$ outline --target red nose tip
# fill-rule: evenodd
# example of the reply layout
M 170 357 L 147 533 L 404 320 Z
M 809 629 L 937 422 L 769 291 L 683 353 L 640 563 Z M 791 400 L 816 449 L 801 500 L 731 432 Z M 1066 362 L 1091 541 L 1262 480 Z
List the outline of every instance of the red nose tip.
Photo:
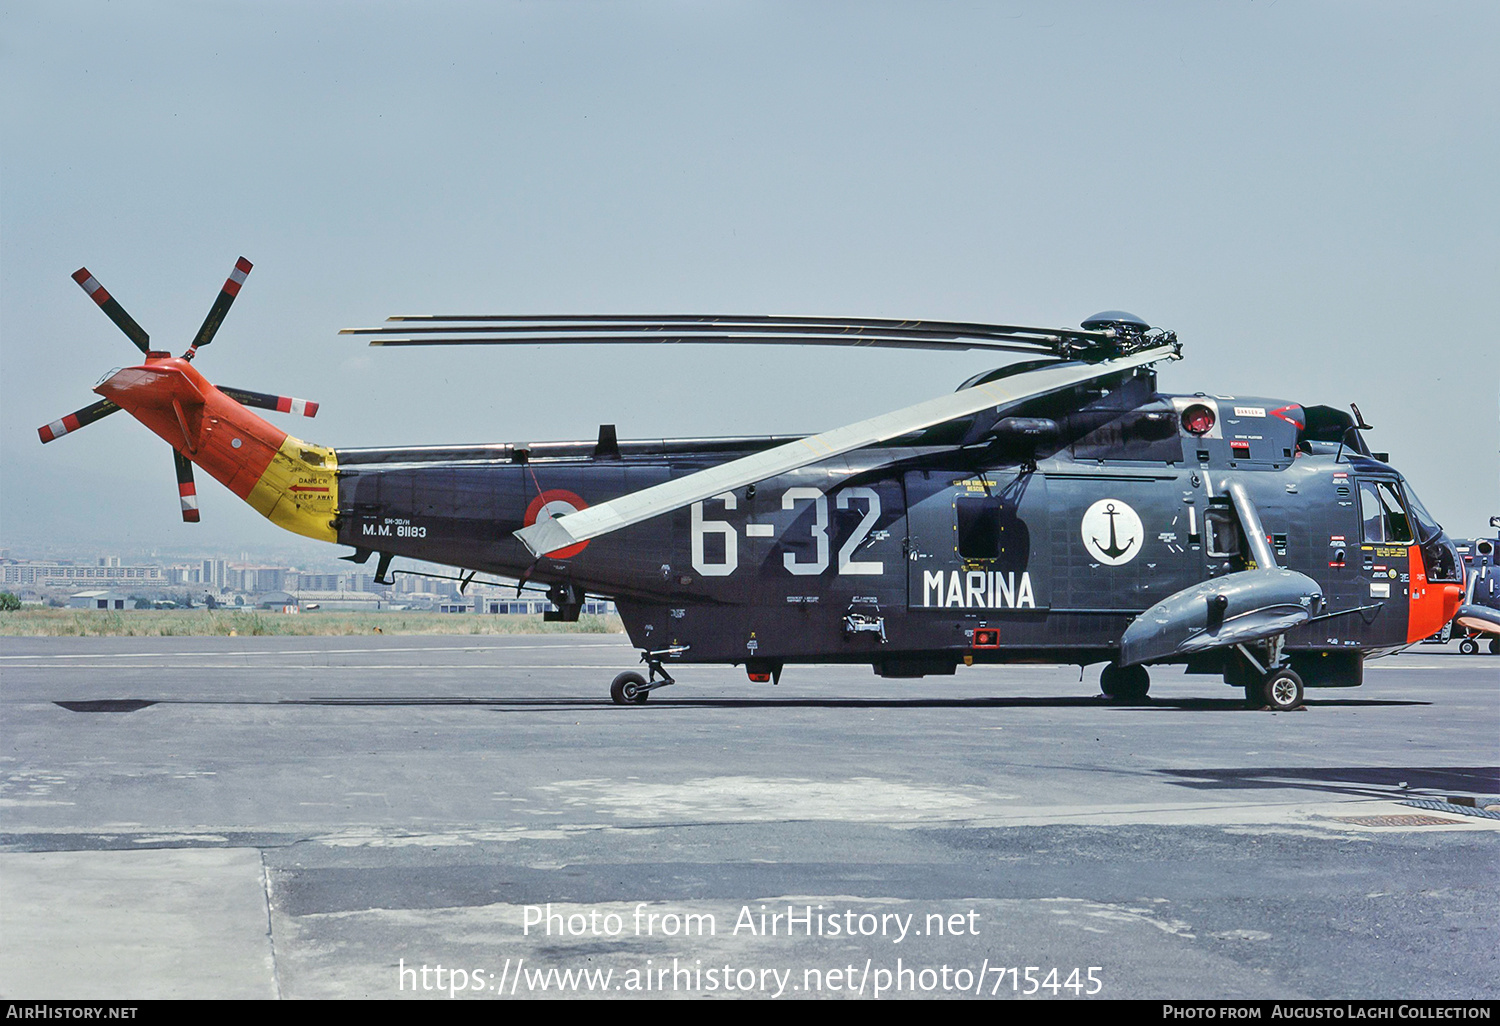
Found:
M 1442 599 L 1443 619 L 1444 624 L 1451 621 L 1456 614 L 1458 609 L 1463 604 L 1464 592 L 1463 586 L 1459 584 L 1449 584 L 1444 586 Z

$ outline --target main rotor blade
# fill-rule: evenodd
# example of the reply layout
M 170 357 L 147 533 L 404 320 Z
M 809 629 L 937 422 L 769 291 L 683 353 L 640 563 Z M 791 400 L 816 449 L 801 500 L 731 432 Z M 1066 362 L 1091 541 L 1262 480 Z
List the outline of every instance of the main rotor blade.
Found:
M 378 336 L 370 345 L 392 346 L 676 343 L 825 345 L 953 350 L 983 349 L 1071 356 L 1074 350 L 1095 350 L 1099 356 L 1112 355 L 1124 339 L 1114 330 L 1091 331 L 940 321 L 764 315 L 414 315 L 393 317 L 389 320 L 423 324 L 346 329 L 340 333 Z
M 520 336 L 465 338 L 384 338 L 371 340 L 370 346 L 414 347 L 485 345 L 604 344 L 662 344 L 815 345 L 964 351 L 981 350 L 1027 353 L 1032 355 L 1053 353 L 1054 349 L 1026 339 L 1003 341 L 921 339 L 872 335 L 747 333 L 741 334 L 653 334 L 549 336 Z
M 897 411 L 789 443 L 635 492 L 555 519 L 543 520 L 514 533 L 534 555 L 541 556 L 726 492 L 840 455 L 985 410 L 1010 406 L 1102 377 L 1179 355 L 1177 345 L 1169 344 L 1094 364 L 1067 362 L 980 384 Z
M 190 346 L 189 353 L 209 344 L 213 339 L 253 265 L 241 255 L 212 306 L 206 318 Z
M 920 329 L 975 335 L 990 333 L 1023 334 L 1079 338 L 1100 341 L 1117 337 L 1116 331 L 1069 328 L 1041 328 L 1028 326 L 911 318 L 906 319 L 767 314 L 618 314 L 548 315 L 487 314 L 483 315 L 395 315 L 386 320 L 396 322 L 458 322 L 566 324 L 655 323 L 695 324 L 716 326 L 765 324 L 855 328 Z
M 149 336 L 105 289 L 85 267 L 73 273 L 72 277 L 108 316 L 145 355 L 150 353 Z
M 319 408 L 318 402 L 290 397 L 267 394 L 221 385 L 217 385 L 220 391 L 241 404 L 248 407 L 301 415 L 314 418 Z
M 198 523 L 200 519 L 192 463 L 174 447 L 173 451 L 182 517 L 185 522 Z
M 38 429 L 41 442 L 45 444 L 68 433 L 75 431 L 119 410 L 119 406 L 106 398 L 90 405 Z

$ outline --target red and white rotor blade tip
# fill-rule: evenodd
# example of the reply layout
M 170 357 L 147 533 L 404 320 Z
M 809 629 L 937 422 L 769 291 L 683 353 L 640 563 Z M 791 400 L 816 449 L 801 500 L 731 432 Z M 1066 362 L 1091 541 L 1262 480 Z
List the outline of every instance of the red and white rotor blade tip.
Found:
M 195 523 L 200 521 L 200 516 L 191 461 L 174 448 L 173 451 L 182 517 L 185 522 Z
M 150 353 L 149 336 L 85 267 L 74 272 L 72 277 L 107 315 L 143 353 Z
M 212 341 L 230 307 L 239 293 L 240 289 L 253 266 L 251 262 L 242 256 L 237 261 L 234 269 L 229 276 L 190 346 L 191 351 L 207 345 Z
M 312 417 L 316 416 L 319 406 L 318 402 L 297 398 L 256 392 L 229 386 L 217 386 L 220 391 L 244 406 Z
M 47 443 L 118 411 L 121 407 L 107 399 L 95 403 L 39 428 L 38 432 L 42 443 Z

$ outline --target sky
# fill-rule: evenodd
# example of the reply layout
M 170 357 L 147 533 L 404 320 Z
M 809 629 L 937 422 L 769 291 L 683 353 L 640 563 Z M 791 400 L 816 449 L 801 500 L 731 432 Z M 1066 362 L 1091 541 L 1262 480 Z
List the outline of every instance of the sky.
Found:
M 795 313 L 1071 325 L 1102 309 L 1125 309 L 1180 334 L 1186 359 L 1161 369 L 1162 390 L 1262 396 L 1361 409 L 1383 449 L 1454 536 L 1473 536 L 1500 510 L 1500 361 L 1492 310 L 1500 296 L 1499 7 L 1492 2 L 790 3 L 374 3 L 0 3 L 0 545 L 33 554 L 94 549 L 131 555 L 247 551 L 307 560 L 340 551 L 281 532 L 200 473 L 201 524 L 180 522 L 168 446 L 122 414 L 42 447 L 35 428 L 94 401 L 93 384 L 139 354 L 69 278 L 85 264 L 162 347 L 183 350 L 240 254 L 256 265 L 215 341 L 194 364 L 214 382 L 320 401 L 316 420 L 267 415 L 296 436 L 334 447 L 594 438 L 600 423 L 617 423 L 621 438 L 816 432 L 917 403 L 997 363 L 994 354 L 683 346 L 378 350 L 336 332 L 399 313 Z

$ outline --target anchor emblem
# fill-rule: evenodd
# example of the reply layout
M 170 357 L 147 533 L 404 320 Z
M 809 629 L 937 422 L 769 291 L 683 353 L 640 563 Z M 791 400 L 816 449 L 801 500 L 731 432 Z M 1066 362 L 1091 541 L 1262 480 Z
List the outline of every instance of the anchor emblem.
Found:
M 1106 556 L 1113 560 L 1127 552 L 1136 539 L 1128 539 L 1123 547 L 1118 544 L 1116 530 L 1116 518 L 1120 515 L 1116 511 L 1114 503 L 1109 503 L 1105 510 L 1105 515 L 1109 517 L 1109 546 L 1102 545 L 1096 537 L 1093 544 L 1100 547 L 1100 551 Z
M 1116 566 L 1130 562 L 1140 552 L 1144 531 L 1140 518 L 1128 504 L 1119 499 L 1110 498 L 1100 500 L 1091 505 L 1082 517 L 1081 534 L 1085 547 L 1094 558 L 1105 565 Z

